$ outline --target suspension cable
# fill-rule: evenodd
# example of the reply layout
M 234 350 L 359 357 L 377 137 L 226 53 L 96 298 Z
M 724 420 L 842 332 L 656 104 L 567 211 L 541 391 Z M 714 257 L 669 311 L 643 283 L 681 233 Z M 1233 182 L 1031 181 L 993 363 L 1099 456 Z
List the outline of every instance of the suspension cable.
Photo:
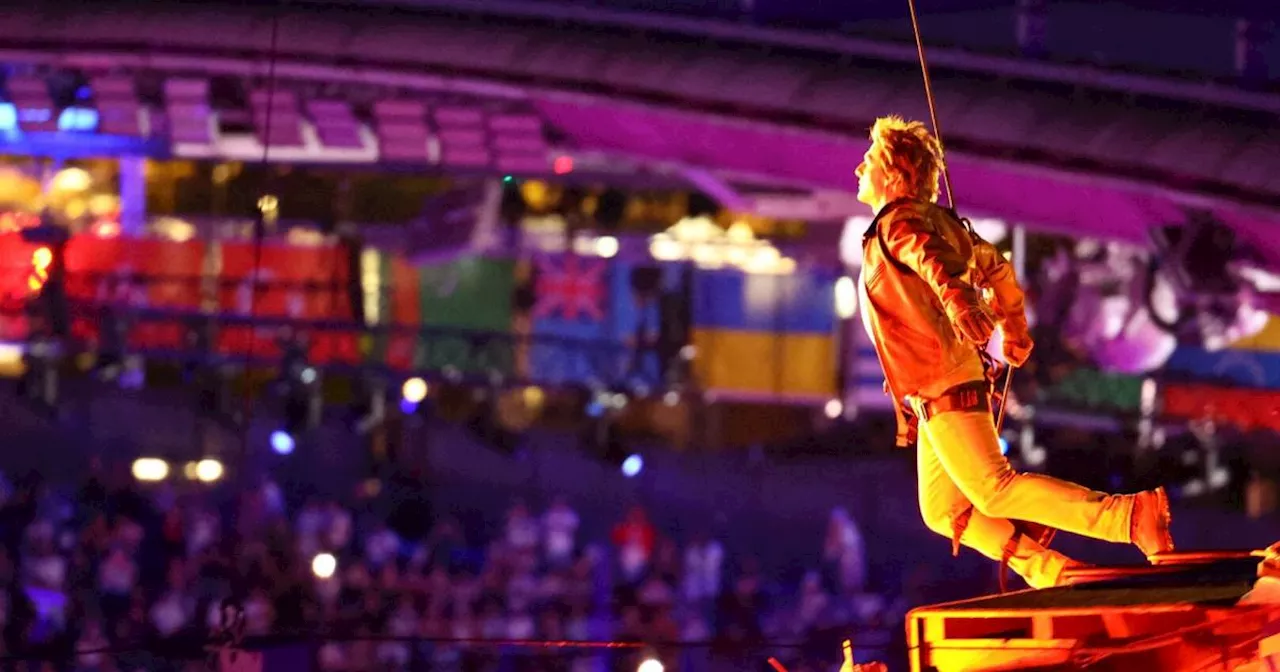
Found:
M 941 177 L 949 206 L 954 212 L 957 207 L 950 177 L 942 130 L 939 124 L 931 78 L 917 12 L 914 0 L 907 0 L 914 38 L 923 82 L 927 105 L 934 136 L 938 143 L 940 153 Z M 1006 414 L 1013 375 L 1014 367 L 1009 365 L 1002 388 L 1000 404 L 995 423 L 997 435 L 1001 432 Z M 970 233 L 974 233 L 971 223 L 967 219 L 961 218 L 963 224 Z
M 248 309 L 249 336 L 248 340 L 243 385 L 241 428 L 240 463 L 237 467 L 241 485 L 248 486 L 247 476 L 251 437 L 250 433 L 255 407 L 255 398 L 251 370 L 255 363 L 258 336 L 256 324 L 261 277 L 263 249 L 266 230 L 266 216 L 263 197 L 271 194 L 274 181 L 274 175 L 270 164 L 273 135 L 275 101 L 277 86 L 276 68 L 278 59 L 280 19 L 285 9 L 283 0 L 273 4 L 271 15 L 266 79 L 265 104 L 266 108 L 262 121 L 262 151 L 259 162 L 262 178 L 259 197 L 256 202 L 257 212 L 253 228 L 252 252 L 253 258 L 249 281 L 250 287 Z
M 924 85 L 926 100 L 934 135 L 938 143 L 941 154 L 941 175 L 949 206 L 954 210 L 956 206 L 948 166 L 946 159 L 942 131 L 938 122 L 935 100 L 923 41 L 914 0 L 908 0 L 909 10 L 916 47 Z

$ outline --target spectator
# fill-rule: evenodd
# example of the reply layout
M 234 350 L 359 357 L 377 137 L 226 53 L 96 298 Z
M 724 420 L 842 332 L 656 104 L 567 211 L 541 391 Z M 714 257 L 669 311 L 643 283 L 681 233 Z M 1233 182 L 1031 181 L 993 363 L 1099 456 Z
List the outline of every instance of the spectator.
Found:
M 395 609 L 388 617 L 386 631 L 390 637 L 405 638 L 413 636 L 418 628 L 419 615 L 414 605 L 412 596 L 406 595 L 401 597 Z M 404 641 L 387 641 L 380 644 L 377 649 L 377 659 L 382 665 L 394 668 L 403 668 L 410 663 L 411 647 L 409 643 Z
M 219 539 L 220 533 L 220 523 L 216 514 L 204 507 L 196 505 L 187 510 L 186 530 L 185 534 L 186 546 L 186 557 L 197 557 L 215 545 Z
M 424 522 L 432 531 L 425 541 L 407 546 L 383 517 L 372 517 L 356 548 L 351 548 L 354 508 L 337 501 L 307 500 L 292 527 L 269 506 L 270 488 L 255 488 L 239 503 L 260 513 L 257 523 L 235 525 L 246 537 L 224 538 L 215 508 L 203 493 L 164 492 L 180 504 L 161 517 L 136 487 L 111 491 L 129 513 L 100 514 L 87 507 L 76 516 L 64 511 L 51 491 L 28 490 L 33 512 L 17 530 L 18 572 L 0 550 L 0 582 L 10 588 L 5 643 L 21 647 L 62 637 L 82 668 L 107 672 L 118 658 L 87 651 L 109 641 L 124 645 L 149 636 L 172 638 L 222 624 L 222 600 L 234 589 L 247 591 L 242 606 L 246 635 L 313 629 L 391 637 L 609 639 L 702 641 L 720 636 L 740 644 L 764 636 L 775 621 L 796 626 L 801 634 L 824 626 L 855 625 L 883 630 L 891 615 L 881 596 L 861 590 L 836 599 L 808 578 L 783 618 L 776 618 L 772 595 L 757 562 L 747 557 L 736 575 L 727 574 L 732 563 L 723 543 L 699 529 L 682 548 L 672 536 L 661 534 L 641 507 L 632 507 L 611 531 L 618 572 L 610 572 L 609 552 L 584 532 L 577 512 L 560 496 L 542 513 L 516 502 L 486 554 L 469 545 L 462 526 L 452 518 Z M 429 665 L 458 670 L 484 664 L 496 651 L 482 647 L 380 641 L 326 644 L 317 651 L 317 664 L 326 671 L 399 670 Z M 587 651 L 570 661 L 533 655 L 534 669 L 593 670 L 618 659 Z M 838 577 L 850 545 L 839 513 L 833 515 L 827 546 L 840 551 L 824 557 Z M 327 550 L 340 560 L 333 577 L 312 576 L 311 558 Z M 155 658 L 118 659 L 130 669 L 156 667 Z M 606 600 L 620 586 L 619 603 Z
M 327 512 L 320 502 L 311 497 L 302 507 L 297 516 L 295 523 L 295 531 L 299 554 L 305 558 L 312 558 L 322 550 L 324 545 L 322 538 L 326 528 Z
M 637 583 L 648 568 L 650 560 L 656 541 L 656 533 L 645 512 L 640 506 L 636 505 L 631 508 L 623 521 L 613 528 L 612 540 L 618 552 L 619 564 L 624 582 L 631 584 Z
M 516 501 L 508 513 L 505 530 L 505 540 L 508 549 L 517 554 L 524 555 L 533 555 L 540 539 L 540 533 L 537 520 L 530 513 L 526 505 L 521 501 Z
M 150 606 L 149 619 L 156 632 L 162 637 L 170 637 L 185 629 L 190 623 L 194 606 L 192 600 L 181 587 L 172 585 Z
M 401 539 L 383 522 L 379 522 L 372 533 L 366 537 L 364 547 L 364 557 L 372 569 L 379 569 L 385 564 L 396 559 L 400 551 Z
M 692 603 L 700 603 L 718 598 L 721 588 L 721 575 L 724 556 L 723 548 L 719 543 L 704 533 L 699 532 L 695 534 L 686 549 L 684 559 L 684 598 Z
M 109 641 L 104 634 L 100 623 L 96 619 L 87 622 L 76 644 L 77 659 L 76 672 L 104 672 L 108 669 L 108 660 L 106 655 L 103 651 L 108 647 Z
M 803 634 L 807 631 L 818 626 L 831 603 L 829 595 L 825 592 L 820 575 L 815 572 L 808 572 L 804 577 L 796 610 L 795 623 L 800 630 L 795 634 Z
M 99 566 L 98 577 L 98 584 L 102 610 L 105 622 L 110 623 L 117 619 L 127 610 L 137 579 L 137 567 L 130 555 L 121 547 L 113 547 Z
M 843 507 L 837 507 L 832 510 L 829 520 L 823 555 L 829 589 L 843 595 L 851 595 L 863 591 L 866 579 L 866 560 L 862 535 L 853 519 Z
M 453 566 L 455 556 L 465 548 L 466 541 L 463 537 L 456 521 L 450 518 L 445 518 L 435 525 L 428 539 L 428 545 L 431 550 L 431 562 L 433 566 L 449 569 Z
M 326 550 L 333 552 L 339 552 L 345 550 L 350 542 L 352 531 L 352 514 L 335 501 L 331 501 L 326 508 L 325 523 L 322 539 Z
M 544 550 L 548 563 L 554 567 L 563 567 L 570 563 L 576 548 L 576 537 L 580 521 L 577 513 L 568 503 L 565 497 L 557 496 L 545 514 L 543 519 L 544 541 Z
M 243 605 L 245 626 L 245 633 L 249 635 L 264 635 L 271 632 L 274 619 L 274 609 L 268 594 L 262 588 L 256 588 L 250 595 Z

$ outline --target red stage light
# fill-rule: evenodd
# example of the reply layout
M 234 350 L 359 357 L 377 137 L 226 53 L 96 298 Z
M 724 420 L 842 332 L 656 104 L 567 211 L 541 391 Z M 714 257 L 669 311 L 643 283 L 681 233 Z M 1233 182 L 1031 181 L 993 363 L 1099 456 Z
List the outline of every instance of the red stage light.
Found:
M 553 163 L 553 170 L 555 174 L 560 175 L 568 174 L 573 171 L 574 163 L 572 157 L 565 155 L 563 155 L 556 158 Z

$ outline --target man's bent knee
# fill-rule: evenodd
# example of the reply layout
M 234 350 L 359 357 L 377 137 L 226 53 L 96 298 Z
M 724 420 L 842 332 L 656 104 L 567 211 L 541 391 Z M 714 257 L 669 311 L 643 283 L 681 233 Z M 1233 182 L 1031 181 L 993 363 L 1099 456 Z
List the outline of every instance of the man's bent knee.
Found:
M 933 532 L 940 535 L 950 537 L 951 533 L 951 516 L 942 512 L 935 512 L 922 509 L 922 519 L 928 529 Z
M 1024 517 L 1028 512 L 1010 510 L 1010 501 L 1007 496 L 1011 485 L 1019 475 L 1014 470 L 1009 469 L 997 477 L 986 479 L 975 488 L 970 497 L 972 503 L 977 511 L 986 517 L 1001 519 Z
M 922 507 L 921 512 L 923 521 L 929 530 L 944 537 L 952 538 L 957 518 L 959 512 L 932 507 Z

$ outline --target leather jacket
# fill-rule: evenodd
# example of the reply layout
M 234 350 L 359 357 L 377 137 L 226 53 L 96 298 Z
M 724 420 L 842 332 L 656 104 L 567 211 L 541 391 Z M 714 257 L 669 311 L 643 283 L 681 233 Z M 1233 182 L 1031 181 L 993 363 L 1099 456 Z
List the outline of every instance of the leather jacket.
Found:
M 862 318 L 876 350 L 886 377 L 886 391 L 894 399 L 898 417 L 898 446 L 914 444 L 914 423 L 904 403 L 906 396 L 934 397 L 959 384 L 981 380 L 988 376 L 984 358 L 976 346 L 961 339 L 954 331 L 951 317 L 978 304 L 987 308 L 1006 337 L 1023 338 L 1027 333 L 1023 294 L 1017 284 L 1014 270 L 995 247 L 970 231 L 953 211 L 924 200 L 900 199 L 884 206 L 864 234 L 861 290 Z

